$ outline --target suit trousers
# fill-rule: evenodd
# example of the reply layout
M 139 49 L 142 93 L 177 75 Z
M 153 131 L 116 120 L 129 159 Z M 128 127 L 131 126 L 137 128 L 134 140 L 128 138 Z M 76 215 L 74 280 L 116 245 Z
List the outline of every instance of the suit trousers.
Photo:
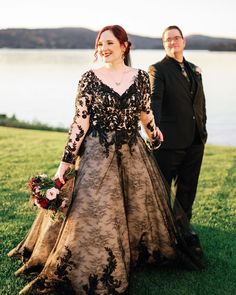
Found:
M 192 216 L 192 207 L 195 199 L 197 188 L 200 171 L 202 162 L 204 150 L 204 143 L 199 143 L 197 144 L 193 144 L 189 147 L 184 149 L 161 149 L 154 151 L 154 155 L 157 161 L 159 167 L 170 188 L 174 185 L 175 196 L 175 200 L 179 203 L 187 217 L 189 221 Z M 181 216 L 176 216 L 177 218 L 181 218 Z

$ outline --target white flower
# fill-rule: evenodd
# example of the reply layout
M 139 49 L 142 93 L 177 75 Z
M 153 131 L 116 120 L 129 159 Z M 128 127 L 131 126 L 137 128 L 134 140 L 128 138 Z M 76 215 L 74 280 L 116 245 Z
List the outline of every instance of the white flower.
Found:
M 53 188 L 47 190 L 46 193 L 46 197 L 48 200 L 52 200 L 56 198 L 59 193 L 59 190 L 57 188 L 53 187 Z
M 35 198 L 34 203 L 38 208 L 41 208 L 40 203 L 39 205 L 37 198 L 36 200 Z
M 38 186 L 34 188 L 35 193 L 39 193 L 40 191 L 40 187 Z
M 43 178 L 47 178 L 47 175 L 45 174 L 41 174 L 40 177 Z
M 195 71 L 197 74 L 201 74 L 202 72 L 201 68 L 197 67 L 196 66 Z
M 63 208 L 67 207 L 68 200 L 69 199 L 65 198 L 64 199 L 62 202 L 61 206 L 59 207 Z

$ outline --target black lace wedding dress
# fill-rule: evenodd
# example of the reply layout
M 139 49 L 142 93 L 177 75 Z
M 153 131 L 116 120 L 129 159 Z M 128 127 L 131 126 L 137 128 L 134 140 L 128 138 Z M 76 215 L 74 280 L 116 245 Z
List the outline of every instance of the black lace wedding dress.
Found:
M 80 160 L 79 168 L 75 180 L 68 181 L 64 189 L 71 201 L 70 205 L 66 210 L 66 219 L 52 221 L 46 211 L 41 208 L 26 238 L 8 254 L 22 258 L 23 266 L 17 271 L 17 275 L 35 274 L 35 277 L 19 294 L 79 294 L 108 295 L 128 294 L 128 290 L 130 269 L 141 264 L 153 264 L 159 266 L 164 263 L 178 264 L 189 269 L 201 269 L 203 265 L 199 247 L 191 244 L 186 237 L 190 230 L 187 219 L 178 220 L 173 214 L 171 207 L 170 193 L 163 180 L 152 155 L 148 150 L 139 133 L 140 113 L 145 119 L 143 123 L 146 130 L 154 134 L 153 126 L 154 122 L 150 104 L 149 78 L 146 72 L 139 69 L 130 87 L 121 95 L 105 84 L 90 70 L 83 75 L 80 81 L 76 101 L 76 112 L 62 160 L 73 164 L 79 152 Z

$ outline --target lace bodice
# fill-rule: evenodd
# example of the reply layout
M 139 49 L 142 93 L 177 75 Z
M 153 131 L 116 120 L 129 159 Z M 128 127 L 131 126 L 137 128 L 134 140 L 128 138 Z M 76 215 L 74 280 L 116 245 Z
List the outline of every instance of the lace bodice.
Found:
M 150 106 L 150 88 L 148 74 L 142 70 L 138 70 L 138 72 L 129 88 L 121 95 L 105 84 L 98 78 L 92 70 L 83 74 L 79 83 L 75 106 L 76 110 L 73 122 L 70 128 L 68 141 L 66 145 L 62 161 L 69 163 L 74 163 L 85 136 L 99 136 L 99 142 L 104 148 L 105 155 L 108 156 L 109 152 L 109 146 L 114 144 L 117 152 L 123 144 L 128 144 L 131 152 L 132 145 L 136 143 L 140 121 L 148 135 L 151 139 L 155 137 L 155 125 L 153 115 Z

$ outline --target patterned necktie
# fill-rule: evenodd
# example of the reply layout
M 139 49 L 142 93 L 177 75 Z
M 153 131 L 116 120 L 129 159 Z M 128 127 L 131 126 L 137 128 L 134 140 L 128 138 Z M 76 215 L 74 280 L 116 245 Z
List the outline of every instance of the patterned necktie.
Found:
M 190 81 L 189 77 L 185 69 L 184 63 L 179 63 L 180 67 L 181 67 L 181 71 L 182 75 L 186 78 L 189 83 Z

